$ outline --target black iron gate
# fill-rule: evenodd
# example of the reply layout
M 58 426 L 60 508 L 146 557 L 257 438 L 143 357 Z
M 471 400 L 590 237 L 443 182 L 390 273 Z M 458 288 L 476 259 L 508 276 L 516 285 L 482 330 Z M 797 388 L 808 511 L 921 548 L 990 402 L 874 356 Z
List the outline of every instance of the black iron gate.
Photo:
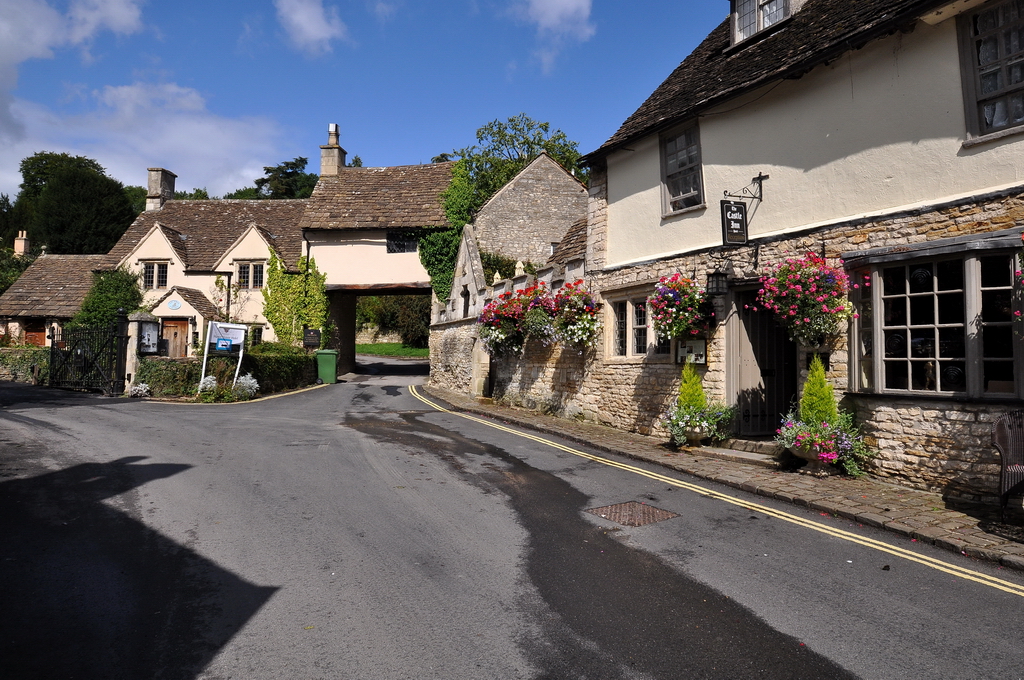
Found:
M 50 387 L 101 390 L 107 395 L 118 396 L 124 393 L 128 337 L 128 323 L 126 317 L 122 316 L 115 322 L 105 327 L 86 327 L 70 329 L 51 328 L 51 343 L 49 378 Z

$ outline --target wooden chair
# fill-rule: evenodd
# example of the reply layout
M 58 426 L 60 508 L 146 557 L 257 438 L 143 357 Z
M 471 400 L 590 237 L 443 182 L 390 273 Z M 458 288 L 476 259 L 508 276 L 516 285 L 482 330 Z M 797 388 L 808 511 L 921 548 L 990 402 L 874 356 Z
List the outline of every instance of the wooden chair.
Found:
M 1003 521 L 1010 494 L 1017 492 L 1024 492 L 1024 411 L 1013 411 L 1003 415 L 993 425 L 993 444 L 999 452 L 1001 460 L 1000 485 L 1000 521 Z

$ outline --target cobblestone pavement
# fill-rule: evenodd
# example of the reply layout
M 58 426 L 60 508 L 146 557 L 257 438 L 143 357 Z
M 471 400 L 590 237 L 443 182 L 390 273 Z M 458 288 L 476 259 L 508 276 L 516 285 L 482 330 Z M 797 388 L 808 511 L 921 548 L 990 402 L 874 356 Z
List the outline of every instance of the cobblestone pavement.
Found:
M 1024 571 L 1024 531 L 1018 515 L 1008 511 L 1007 517 L 1015 516 L 1014 523 L 1000 524 L 998 508 L 992 506 L 951 507 L 939 494 L 915 490 L 870 478 L 820 477 L 782 471 L 768 457 L 719 449 L 683 448 L 674 450 L 662 439 L 621 431 L 609 427 L 548 416 L 532 411 L 498 405 L 435 387 L 423 386 L 424 391 L 459 410 L 486 416 L 517 426 L 551 434 L 596 449 L 654 463 L 701 478 L 880 528 L 974 558 L 998 563 L 1006 567 Z

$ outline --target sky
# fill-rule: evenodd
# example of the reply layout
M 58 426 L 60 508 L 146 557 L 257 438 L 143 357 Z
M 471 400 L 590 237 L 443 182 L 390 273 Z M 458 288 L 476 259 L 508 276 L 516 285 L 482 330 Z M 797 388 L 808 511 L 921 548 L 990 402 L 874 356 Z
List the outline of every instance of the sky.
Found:
M 427 163 L 437 154 L 473 145 L 478 127 L 522 113 L 564 131 L 584 153 L 596 150 L 729 12 L 729 0 L 205 0 L 0 0 L 0 192 L 15 198 L 20 183 L 19 160 L 41 150 L 93 157 L 124 185 L 145 185 L 147 167 L 164 167 L 177 174 L 177 190 L 205 188 L 215 197 L 248 185 L 268 167 L 301 156 L 309 159 L 308 171 L 319 172 L 319 145 L 326 144 L 328 123 L 339 123 L 341 145 L 367 167 Z

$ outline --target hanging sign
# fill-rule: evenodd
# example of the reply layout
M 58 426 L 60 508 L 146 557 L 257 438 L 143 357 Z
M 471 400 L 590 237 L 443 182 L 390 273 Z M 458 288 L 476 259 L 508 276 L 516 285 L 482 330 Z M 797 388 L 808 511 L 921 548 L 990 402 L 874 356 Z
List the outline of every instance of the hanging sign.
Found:
M 724 244 L 729 245 L 734 244 L 739 246 L 748 242 L 747 205 L 741 201 L 730 201 L 722 200 L 721 206 L 723 237 Z

